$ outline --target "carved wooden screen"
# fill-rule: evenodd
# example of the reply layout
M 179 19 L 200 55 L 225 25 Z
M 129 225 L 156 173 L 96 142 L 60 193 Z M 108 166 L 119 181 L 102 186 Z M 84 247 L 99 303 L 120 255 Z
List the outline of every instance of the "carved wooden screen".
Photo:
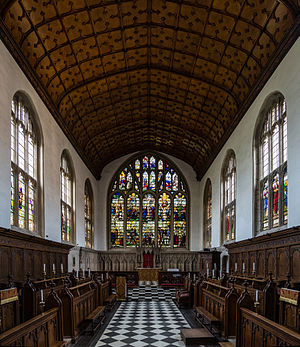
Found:
M 40 140 L 38 135 L 37 126 L 34 122 L 34 115 L 27 98 L 21 94 L 16 94 L 12 101 L 11 108 L 11 204 L 10 215 L 11 225 L 34 232 L 38 231 L 40 191 L 39 186 L 38 153 Z
M 85 201 L 85 247 L 92 248 L 93 248 L 94 244 L 94 219 L 93 221 L 94 214 L 93 207 L 94 209 L 93 194 L 92 187 L 90 182 L 88 178 L 85 183 L 85 195 L 84 193 Z
M 258 223 L 257 232 L 279 227 L 287 223 L 288 215 L 288 188 L 287 151 L 287 123 L 286 104 L 284 99 L 281 95 L 271 96 L 271 102 L 262 115 L 261 123 L 256 133 L 258 158 L 257 176 L 259 180 L 256 190 L 257 206 L 259 211 L 257 214 Z
M 118 170 L 113 179 L 109 193 L 109 239 L 110 247 L 114 248 L 119 247 L 150 247 L 154 246 L 163 247 L 183 248 L 187 246 L 188 218 L 188 207 L 189 197 L 185 180 L 177 168 L 167 160 L 157 154 L 148 153 L 133 158 Z

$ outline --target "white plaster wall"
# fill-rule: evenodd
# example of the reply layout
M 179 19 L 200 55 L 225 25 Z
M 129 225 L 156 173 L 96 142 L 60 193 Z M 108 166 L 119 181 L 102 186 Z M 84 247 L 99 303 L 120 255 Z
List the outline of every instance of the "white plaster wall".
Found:
M 43 170 L 44 174 L 44 230 L 46 238 L 56 241 L 61 241 L 61 234 L 60 227 L 61 223 L 60 214 L 60 160 L 63 149 L 67 149 L 71 156 L 75 170 L 76 184 L 75 202 L 76 214 L 76 243 L 83 247 L 85 242 L 84 235 L 84 186 L 86 178 L 90 179 L 93 189 L 95 201 L 95 209 L 98 210 L 97 201 L 97 185 L 98 183 L 82 161 L 73 147 L 63 133 L 38 95 L 5 47 L 0 41 L 0 118 L 1 122 L 0 133 L 0 158 L 1 162 L 0 169 L 0 226 L 10 228 L 10 115 L 11 101 L 14 95 L 18 91 L 23 91 L 28 94 L 37 113 L 42 130 L 44 142 L 44 166 Z M 95 229 L 97 230 L 98 226 L 96 220 Z
M 300 225 L 300 215 L 299 211 L 300 201 L 300 94 L 300 39 L 298 39 L 257 97 L 231 136 L 225 144 L 200 183 L 200 209 L 203 210 L 203 197 L 206 180 L 209 177 L 212 183 L 212 246 L 216 247 L 220 245 L 220 175 L 222 164 L 228 150 L 233 149 L 236 155 L 237 171 L 236 219 L 236 240 L 238 241 L 253 236 L 253 222 L 254 218 L 253 209 L 253 136 L 257 118 L 263 103 L 268 96 L 273 92 L 278 91 L 282 93 L 286 99 L 287 105 L 288 127 L 288 158 L 289 192 L 288 203 L 289 207 L 288 226 Z M 201 211 L 200 218 L 201 240 L 203 233 L 203 214 Z
M 98 223 L 99 229 L 97 232 L 97 244 L 95 245 L 97 249 L 106 250 L 107 248 L 107 197 L 109 185 L 114 174 L 126 160 L 136 153 L 132 153 L 117 159 L 105 166 L 103 170 L 101 179 L 99 183 L 98 198 L 99 198 L 98 205 L 99 209 L 96 213 L 99 219 Z M 199 197 L 197 193 L 199 190 L 199 183 L 196 179 L 196 174 L 190 165 L 172 156 L 162 153 L 168 158 L 175 163 L 185 177 L 189 187 L 190 193 L 190 235 L 189 244 L 190 250 L 198 250 L 200 246 L 199 214 L 200 209 L 199 202 Z

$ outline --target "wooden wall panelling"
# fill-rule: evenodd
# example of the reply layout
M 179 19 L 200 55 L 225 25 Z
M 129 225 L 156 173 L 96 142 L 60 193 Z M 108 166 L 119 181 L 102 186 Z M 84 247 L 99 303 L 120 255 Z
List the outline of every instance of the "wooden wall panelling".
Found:
M 0 272 L 0 283 L 7 283 L 7 279 L 8 275 L 12 275 L 13 280 L 20 285 L 24 283 L 27 271 L 31 273 L 31 278 L 34 280 L 42 278 L 43 266 L 45 262 L 47 275 L 52 275 L 52 271 L 51 258 L 55 261 L 57 268 L 61 268 L 58 261 L 59 256 L 63 259 L 65 272 L 67 269 L 67 265 L 69 249 L 73 246 L 51 241 L 42 238 L 29 235 L 9 229 L 0 228 L 0 257 L 1 261 Z
M 292 285 L 300 284 L 300 267 L 298 266 L 300 259 L 300 227 L 294 227 L 276 232 L 255 237 L 250 239 L 241 241 L 226 245 L 230 256 L 230 273 L 233 274 L 242 275 L 242 259 L 246 262 L 248 261 L 248 267 L 246 263 L 246 276 L 252 276 L 253 265 L 253 261 L 255 261 L 255 277 L 266 279 L 269 273 L 272 272 L 275 281 L 283 283 L 285 282 L 289 273 L 291 274 L 291 279 Z M 235 262 L 238 262 L 238 267 L 237 272 L 235 272 Z

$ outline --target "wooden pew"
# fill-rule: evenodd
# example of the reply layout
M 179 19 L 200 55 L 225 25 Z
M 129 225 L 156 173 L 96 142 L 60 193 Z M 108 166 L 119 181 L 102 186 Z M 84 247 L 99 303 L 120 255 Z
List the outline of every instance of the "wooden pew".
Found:
M 4 289 L 0 290 L 0 334 L 14 327 L 20 323 L 19 309 L 19 305 L 18 288 L 14 287 Z
M 101 323 L 100 319 L 104 314 L 105 307 L 96 305 L 98 301 L 97 294 L 97 288 L 98 284 L 94 280 L 69 288 L 66 286 L 61 290 L 60 295 L 63 304 L 64 324 L 64 333 L 66 337 L 70 337 L 74 343 L 75 341 L 81 331 L 85 329 L 88 323 L 93 323 L 93 330 L 95 329 L 94 323 Z
M 235 335 L 236 313 L 236 303 L 238 298 L 238 294 L 235 288 L 229 288 L 204 280 L 200 283 L 198 291 L 199 295 L 198 303 L 200 304 L 195 309 L 196 313 L 196 317 L 201 323 L 208 324 L 211 329 L 219 331 L 226 337 Z
M 7 331 L 0 335 L 0 346 L 17 346 L 52 347 L 60 347 L 64 346 L 62 324 L 63 319 L 62 312 L 62 304 L 54 291 L 52 289 L 45 303 L 45 312 L 40 314 L 29 320 Z
M 272 278 L 271 272 L 269 275 L 269 279 L 265 280 L 252 277 L 244 276 L 237 276 L 233 275 L 228 279 L 227 284 L 228 287 L 232 287 L 232 282 L 240 295 L 243 291 L 245 282 L 247 282 L 248 291 L 254 303 L 256 300 L 256 291 L 258 294 L 258 300 L 259 304 L 258 309 L 258 313 L 272 320 L 276 321 L 278 316 L 278 296 L 277 294 L 278 288 L 276 284 Z
M 27 320 L 32 318 L 41 313 L 41 308 L 40 304 L 41 300 L 41 290 L 43 290 L 44 298 L 46 298 L 50 292 L 51 288 L 54 288 L 57 293 L 64 287 L 64 282 L 68 281 L 69 285 L 71 285 L 71 281 L 69 279 L 69 275 L 58 277 L 51 278 L 35 281 L 31 281 L 29 273 L 27 275 L 27 279 L 23 286 L 22 291 L 22 320 L 23 322 Z

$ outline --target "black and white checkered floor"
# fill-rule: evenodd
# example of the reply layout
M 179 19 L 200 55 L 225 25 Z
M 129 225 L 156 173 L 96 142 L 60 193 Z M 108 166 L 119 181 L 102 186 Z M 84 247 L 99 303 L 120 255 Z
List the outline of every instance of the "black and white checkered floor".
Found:
M 120 347 L 124 346 L 129 347 L 166 347 L 181 347 L 185 346 L 180 337 L 180 328 L 189 328 L 190 326 L 177 307 L 172 300 L 172 291 L 159 288 L 149 287 L 139 287 L 128 293 L 130 301 L 122 303 L 97 343 L 96 347 L 104 346 L 107 347 Z
M 172 288 L 168 289 L 166 289 L 156 286 L 139 286 L 128 290 L 128 301 L 148 301 L 153 300 L 158 301 L 156 300 L 171 301 L 176 298 L 175 297 L 176 289 Z

